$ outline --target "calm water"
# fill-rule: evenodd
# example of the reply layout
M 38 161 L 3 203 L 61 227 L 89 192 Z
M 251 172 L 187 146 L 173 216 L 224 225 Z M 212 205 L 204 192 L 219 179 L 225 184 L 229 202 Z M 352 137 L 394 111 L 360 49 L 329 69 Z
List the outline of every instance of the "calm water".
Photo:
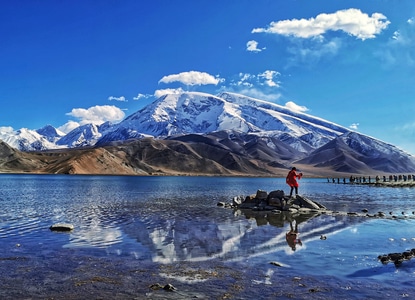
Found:
M 415 247 L 415 188 L 381 188 L 327 183 L 326 179 L 301 179 L 300 194 L 324 204 L 328 208 L 335 211 L 358 212 L 365 208 L 371 213 L 386 212 L 388 217 L 380 219 L 347 216 L 275 214 L 268 212 L 237 211 L 216 207 L 218 201 L 231 202 L 232 196 L 253 194 L 259 189 L 269 191 L 277 189 L 288 191 L 282 178 L 164 177 L 79 176 L 43 175 L 1 175 L 0 200 L 0 273 L 2 280 L 0 295 L 6 298 L 44 298 L 51 295 L 55 297 L 83 293 L 104 297 L 111 294 L 111 286 L 122 297 L 126 295 L 140 295 L 152 298 L 177 298 L 179 294 L 170 295 L 149 291 L 148 282 L 164 280 L 191 293 L 194 289 L 201 293 L 192 297 L 216 298 L 228 292 L 240 298 L 247 296 L 266 295 L 271 299 L 276 292 L 273 288 L 286 278 L 315 278 L 317 289 L 324 282 L 329 288 L 321 288 L 321 292 L 295 298 L 329 298 L 337 294 L 346 297 L 415 297 L 415 258 L 397 268 L 392 264 L 382 266 L 377 259 L 377 255 L 404 251 Z M 285 234 L 289 229 L 290 224 L 297 224 L 302 242 L 294 252 L 286 243 Z M 70 233 L 53 233 L 48 226 L 60 222 L 73 223 L 76 229 Z M 244 274 L 232 277 L 232 273 L 221 276 L 219 271 L 227 268 Z M 245 289 L 235 289 L 239 282 L 244 282 Z M 271 261 L 282 263 L 282 268 L 271 265 Z M 321 235 L 327 236 L 327 240 L 320 240 Z M 392 220 L 390 213 L 399 217 Z M 367 291 L 366 286 L 374 287 Z

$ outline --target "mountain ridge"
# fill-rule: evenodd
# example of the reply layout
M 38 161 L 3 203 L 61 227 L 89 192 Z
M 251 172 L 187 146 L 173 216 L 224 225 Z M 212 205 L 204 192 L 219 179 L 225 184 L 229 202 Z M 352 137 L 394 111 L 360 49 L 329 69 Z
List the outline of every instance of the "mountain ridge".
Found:
M 257 175 L 261 176 L 278 174 L 294 165 L 299 165 L 317 174 L 325 173 L 412 172 L 415 168 L 415 158 L 392 145 L 354 131 L 342 126 L 308 114 L 294 111 L 280 105 L 233 93 L 221 93 L 216 96 L 198 92 L 185 92 L 180 94 L 172 94 L 161 97 L 145 107 L 130 115 L 118 124 L 105 123 L 100 125 L 88 124 L 80 126 L 63 136 L 49 125 L 33 133 L 27 129 L 18 131 L 8 136 L 0 132 L 0 138 L 7 137 L 18 151 L 15 155 L 24 158 L 23 154 L 32 152 L 42 158 L 35 172 L 88 173 L 110 174 L 111 170 L 117 174 L 182 174 Z M 48 155 L 61 157 L 53 162 L 44 157 Z M 105 163 L 99 164 L 91 153 L 95 153 Z M 66 151 L 67 160 L 61 159 Z M 16 133 L 23 135 L 20 141 Z M 53 165 L 61 162 L 61 167 Z M 91 167 L 88 172 L 88 159 Z M 0 162 L 5 159 L 0 156 Z

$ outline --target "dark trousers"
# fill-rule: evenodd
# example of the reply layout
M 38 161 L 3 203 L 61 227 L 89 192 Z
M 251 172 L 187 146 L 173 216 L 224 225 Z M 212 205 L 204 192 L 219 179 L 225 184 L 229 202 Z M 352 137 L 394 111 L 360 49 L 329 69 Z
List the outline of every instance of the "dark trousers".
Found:
M 295 190 L 295 194 L 298 195 L 298 187 L 294 186 L 291 186 L 290 195 L 291 198 L 294 188 Z

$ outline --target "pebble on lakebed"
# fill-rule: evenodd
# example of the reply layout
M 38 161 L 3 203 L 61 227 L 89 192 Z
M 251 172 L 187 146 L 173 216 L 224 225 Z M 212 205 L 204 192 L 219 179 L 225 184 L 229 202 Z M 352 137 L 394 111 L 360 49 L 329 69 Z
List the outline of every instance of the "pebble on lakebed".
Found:
M 75 228 L 74 227 L 72 224 L 64 223 L 58 223 L 51 225 L 49 229 L 52 231 L 66 232 L 71 231 Z

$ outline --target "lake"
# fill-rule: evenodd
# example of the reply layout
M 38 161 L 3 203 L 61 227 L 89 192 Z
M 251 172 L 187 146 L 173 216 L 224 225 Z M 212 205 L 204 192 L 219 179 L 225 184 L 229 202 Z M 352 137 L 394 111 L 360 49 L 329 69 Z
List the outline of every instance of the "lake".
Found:
M 217 207 L 218 202 L 231 202 L 234 196 L 255 194 L 258 189 L 269 191 L 280 189 L 288 191 L 284 178 L 192 177 L 88 176 L 74 175 L 14 175 L 2 174 L 0 178 L 0 248 L 0 297 L 6 299 L 42 299 L 46 298 L 65 299 L 103 298 L 122 299 L 217 299 L 280 298 L 311 299 L 390 298 L 415 297 L 415 258 L 404 262 L 398 268 L 392 263 L 384 265 L 379 262 L 378 255 L 415 249 L 415 189 L 329 183 L 324 179 L 301 179 L 299 193 L 326 206 L 329 210 L 360 213 L 366 208 L 371 215 L 381 211 L 386 213 L 386 217 L 380 218 L 357 217 L 348 215 L 310 214 L 294 215 L 283 213 L 244 211 Z M 294 250 L 286 243 L 285 234 L 291 226 L 297 225 L 301 243 Z M 57 233 L 49 230 L 50 225 L 61 222 L 74 224 L 75 228 L 71 233 Z M 160 287 L 172 284 L 177 289 L 171 293 Z

